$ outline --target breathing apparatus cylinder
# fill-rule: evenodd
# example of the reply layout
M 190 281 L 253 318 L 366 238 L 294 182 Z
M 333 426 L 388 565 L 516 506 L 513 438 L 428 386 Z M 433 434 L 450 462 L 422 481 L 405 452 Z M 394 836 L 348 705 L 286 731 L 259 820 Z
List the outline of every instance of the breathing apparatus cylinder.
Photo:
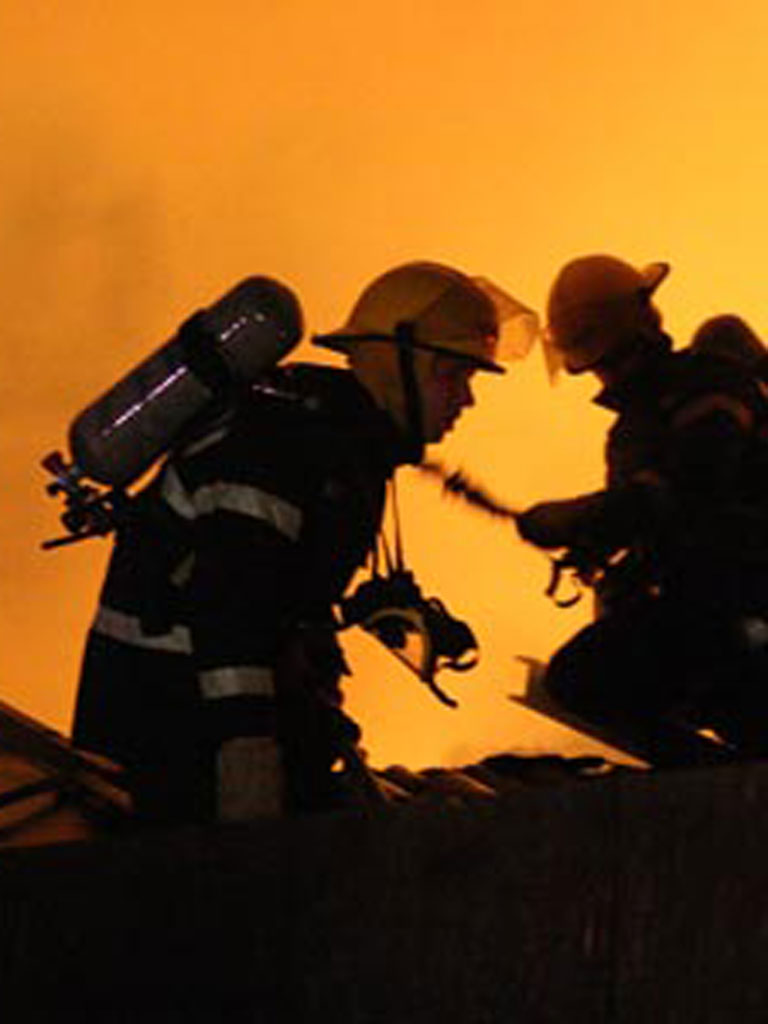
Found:
M 247 277 L 213 304 L 197 312 L 180 327 L 176 334 L 76 416 L 69 429 L 69 444 L 77 473 L 113 487 L 123 487 L 137 479 L 162 454 L 172 446 L 188 423 L 211 404 L 255 380 L 264 370 L 274 365 L 298 343 L 302 332 L 302 313 L 296 297 L 284 285 L 265 277 Z

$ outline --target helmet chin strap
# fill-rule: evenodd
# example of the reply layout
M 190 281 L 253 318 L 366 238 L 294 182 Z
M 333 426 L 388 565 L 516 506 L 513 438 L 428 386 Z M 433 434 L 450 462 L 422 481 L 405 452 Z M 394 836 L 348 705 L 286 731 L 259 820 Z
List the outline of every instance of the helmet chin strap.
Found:
M 394 334 L 398 353 L 399 368 L 405 403 L 405 427 L 411 462 L 418 464 L 422 461 L 425 443 L 422 400 L 416 376 L 414 355 L 415 343 L 415 330 L 413 322 L 403 321 L 395 326 Z

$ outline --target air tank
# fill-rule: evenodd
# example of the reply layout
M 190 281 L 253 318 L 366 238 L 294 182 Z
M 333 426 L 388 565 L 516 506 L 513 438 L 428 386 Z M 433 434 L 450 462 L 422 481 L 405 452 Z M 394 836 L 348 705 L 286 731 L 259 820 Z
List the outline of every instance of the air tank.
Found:
M 256 379 L 262 372 L 282 359 L 298 342 L 302 333 L 302 312 L 296 296 L 285 286 L 267 277 L 247 277 L 212 305 L 197 312 L 178 329 L 177 333 L 88 406 L 73 421 L 68 432 L 75 473 L 120 489 L 138 478 L 154 461 L 174 444 L 188 423 L 217 399 L 224 398 Z

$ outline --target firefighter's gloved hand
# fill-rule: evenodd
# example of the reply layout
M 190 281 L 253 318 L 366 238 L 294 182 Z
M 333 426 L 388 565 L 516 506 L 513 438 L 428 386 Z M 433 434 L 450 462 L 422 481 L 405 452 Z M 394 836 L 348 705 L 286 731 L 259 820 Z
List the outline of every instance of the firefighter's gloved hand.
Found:
M 590 532 L 603 511 L 606 497 L 604 490 L 572 499 L 539 503 L 518 515 L 516 523 L 519 534 L 525 540 L 539 547 L 546 548 L 561 548 L 578 546 Z
M 276 816 L 282 812 L 284 783 L 281 756 L 276 740 L 269 736 L 245 736 L 228 739 L 219 748 L 216 767 L 217 820 L 227 822 L 246 822 L 259 818 Z

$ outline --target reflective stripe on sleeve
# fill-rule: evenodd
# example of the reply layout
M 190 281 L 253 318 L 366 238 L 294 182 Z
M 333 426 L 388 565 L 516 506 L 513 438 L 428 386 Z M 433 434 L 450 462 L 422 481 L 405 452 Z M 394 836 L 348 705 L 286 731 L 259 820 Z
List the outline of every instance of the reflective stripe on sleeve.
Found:
M 302 513 L 299 508 L 285 500 L 254 486 L 219 482 L 201 487 L 195 492 L 193 497 L 195 508 L 199 514 L 207 514 L 219 509 L 234 512 L 267 522 L 291 540 L 297 540 L 302 524 Z
M 178 624 L 166 633 L 157 635 L 146 634 L 138 617 L 102 605 L 98 610 L 92 626 L 93 631 L 121 642 L 146 649 L 188 654 L 192 651 L 191 639 L 189 629 Z
M 273 672 L 271 668 L 256 666 L 235 666 L 206 670 L 199 673 L 200 690 L 206 699 L 218 699 L 240 695 L 273 696 L 275 692 Z
M 161 489 L 162 498 L 181 517 L 190 521 L 200 514 L 209 514 L 218 510 L 233 512 L 266 522 L 292 541 L 297 540 L 302 524 L 302 510 L 286 500 L 252 485 L 236 484 L 222 481 L 202 486 L 192 493 L 185 488 L 173 466 L 165 471 Z

